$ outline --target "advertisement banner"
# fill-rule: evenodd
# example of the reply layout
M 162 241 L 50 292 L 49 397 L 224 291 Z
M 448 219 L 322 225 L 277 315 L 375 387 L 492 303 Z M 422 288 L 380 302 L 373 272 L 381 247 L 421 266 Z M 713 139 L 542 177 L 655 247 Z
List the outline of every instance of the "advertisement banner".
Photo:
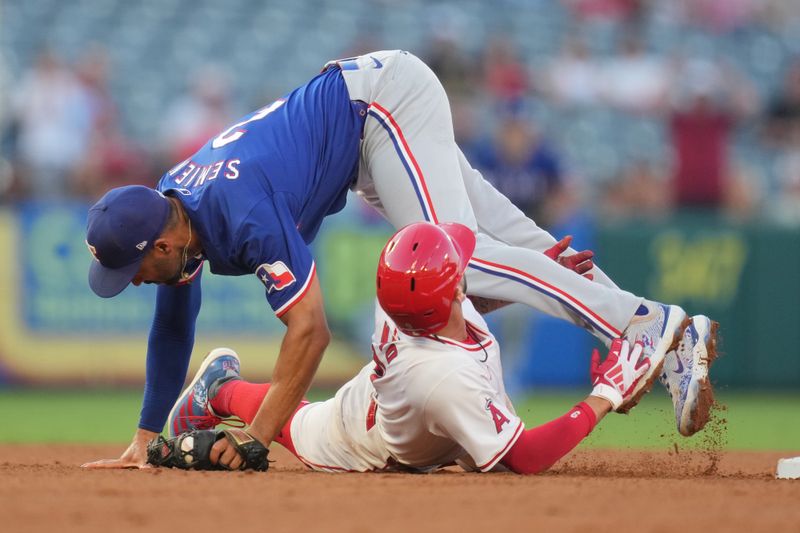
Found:
M 91 258 L 84 241 L 87 206 L 82 204 L 31 203 L 0 211 L 0 329 L 0 377 L 24 383 L 88 383 L 101 384 L 143 381 L 147 335 L 155 301 L 155 286 L 130 287 L 113 299 L 98 298 L 87 286 L 87 273 Z M 341 383 L 356 373 L 368 358 L 368 341 L 372 326 L 375 262 L 389 231 L 379 224 L 374 231 L 361 231 L 348 214 L 332 219 L 331 231 L 320 233 L 316 246 L 318 269 L 334 337 L 317 374 L 317 383 Z M 242 358 L 244 371 L 254 379 L 267 379 L 275 362 L 284 328 L 267 303 L 263 286 L 254 276 L 226 277 L 212 275 L 207 267 L 203 275 L 203 303 L 197 324 L 197 338 L 191 367 L 198 366 L 204 353 L 220 345 L 235 348 Z

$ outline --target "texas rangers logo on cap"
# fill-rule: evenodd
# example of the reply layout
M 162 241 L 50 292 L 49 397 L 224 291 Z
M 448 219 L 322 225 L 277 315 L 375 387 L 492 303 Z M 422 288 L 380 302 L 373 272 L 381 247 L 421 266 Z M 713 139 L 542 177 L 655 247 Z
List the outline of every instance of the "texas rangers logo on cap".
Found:
M 282 261 L 278 261 L 272 264 L 268 263 L 261 264 L 256 270 L 256 274 L 265 286 L 269 294 L 274 290 L 280 291 L 296 282 L 296 277 Z

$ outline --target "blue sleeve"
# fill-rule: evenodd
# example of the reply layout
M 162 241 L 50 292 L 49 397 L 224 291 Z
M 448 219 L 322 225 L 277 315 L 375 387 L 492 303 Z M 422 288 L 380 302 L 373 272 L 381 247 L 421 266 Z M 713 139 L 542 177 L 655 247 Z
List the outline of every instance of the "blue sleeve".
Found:
M 249 268 L 265 286 L 267 299 L 278 318 L 303 297 L 314 274 L 314 261 L 309 249 L 299 232 L 290 207 L 291 198 L 276 192 L 271 199 L 265 199 L 253 209 L 242 226 L 239 234 L 240 250 L 239 260 Z
M 159 286 L 157 290 L 156 308 L 149 336 L 146 364 L 146 379 L 142 409 L 140 415 L 139 428 L 156 432 L 161 432 L 171 409 L 178 397 L 185 380 L 194 342 L 195 324 L 201 305 L 201 272 L 192 283 L 177 287 Z

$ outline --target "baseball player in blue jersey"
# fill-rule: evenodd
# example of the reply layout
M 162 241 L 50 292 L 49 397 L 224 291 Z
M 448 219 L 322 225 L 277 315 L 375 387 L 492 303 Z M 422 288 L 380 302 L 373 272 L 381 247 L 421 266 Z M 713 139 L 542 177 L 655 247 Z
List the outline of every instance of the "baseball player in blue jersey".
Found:
M 139 426 L 132 443 L 119 459 L 99 461 L 88 466 L 125 467 L 144 465 L 146 443 L 161 430 L 186 376 L 201 299 L 202 264 L 218 275 L 255 274 L 264 287 L 268 304 L 287 327 L 269 391 L 247 431 L 264 444 L 271 442 L 297 406 L 310 383 L 330 337 L 309 245 L 325 217 L 343 208 L 348 189 L 354 190 L 398 229 L 414 221 L 459 222 L 476 233 L 476 248 L 466 273 L 470 295 L 481 310 L 506 302 L 521 302 L 586 328 L 607 343 L 618 337 L 641 340 L 651 365 L 624 408 L 631 409 L 659 376 L 673 398 L 679 432 L 688 436 L 704 426 L 713 397 L 708 377 L 708 362 L 712 359 L 716 324 L 701 315 L 689 318 L 680 307 L 650 302 L 618 288 L 591 260 L 591 252 L 577 254 L 527 218 L 473 169 L 455 143 L 447 95 L 431 70 L 416 57 L 403 51 L 382 51 L 330 63 L 310 82 L 232 125 L 163 176 L 155 190 L 137 186 L 112 189 L 89 210 L 86 242 L 95 259 L 90 266 L 89 284 L 100 297 L 113 297 L 130 284 L 159 283 L 148 345 L 145 393 Z

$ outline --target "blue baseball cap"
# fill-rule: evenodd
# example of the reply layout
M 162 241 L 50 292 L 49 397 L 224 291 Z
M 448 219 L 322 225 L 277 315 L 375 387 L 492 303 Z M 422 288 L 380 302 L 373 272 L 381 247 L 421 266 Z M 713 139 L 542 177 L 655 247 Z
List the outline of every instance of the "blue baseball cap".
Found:
M 88 279 L 91 289 L 100 297 L 109 298 L 117 295 L 126 288 L 138 271 L 145 256 L 165 226 L 170 210 L 169 200 L 160 192 L 144 186 L 135 185 L 116 188 L 106 193 L 88 212 L 86 244 L 94 257 L 89 270 Z

